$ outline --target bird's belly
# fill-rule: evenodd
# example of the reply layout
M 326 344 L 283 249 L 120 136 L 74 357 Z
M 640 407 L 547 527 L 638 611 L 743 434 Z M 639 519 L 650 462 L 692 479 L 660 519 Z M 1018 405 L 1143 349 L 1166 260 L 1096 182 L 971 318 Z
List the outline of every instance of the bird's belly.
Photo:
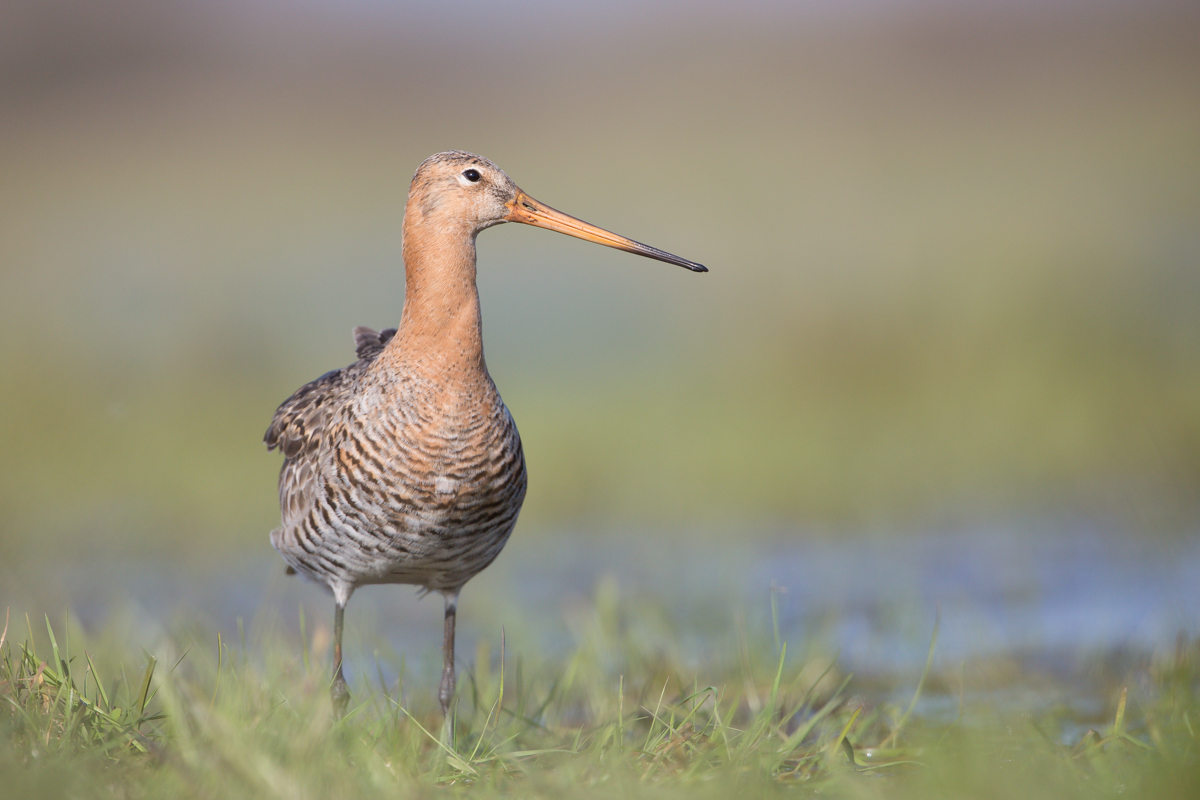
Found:
M 374 495 L 369 501 L 354 503 L 342 521 L 346 532 L 358 539 L 351 546 L 355 556 L 364 561 L 358 569 L 358 583 L 392 582 L 421 584 L 433 589 L 459 585 L 489 564 L 500 551 L 514 527 L 524 495 L 526 481 L 523 464 L 517 472 L 490 476 L 487 480 L 466 481 L 442 475 L 432 479 L 433 491 L 395 491 Z
M 506 411 L 498 424 L 484 426 L 473 438 L 428 432 L 419 439 L 409 426 L 406 437 L 395 439 L 372 431 L 340 441 L 328 452 L 323 490 L 294 536 L 294 547 L 286 547 L 285 557 L 296 570 L 326 584 L 410 583 L 436 590 L 457 588 L 488 565 L 498 555 L 512 531 L 525 494 L 527 480 L 519 436 Z

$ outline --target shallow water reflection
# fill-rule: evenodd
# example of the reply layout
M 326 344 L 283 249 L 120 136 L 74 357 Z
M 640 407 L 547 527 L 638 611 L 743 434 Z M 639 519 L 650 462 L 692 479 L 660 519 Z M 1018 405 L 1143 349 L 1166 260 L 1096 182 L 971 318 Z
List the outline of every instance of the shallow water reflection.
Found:
M 728 643 L 739 626 L 760 638 L 773 636 L 771 600 L 775 598 L 780 637 L 794 645 L 789 653 L 838 654 L 840 668 L 864 675 L 918 675 L 924 663 L 935 618 L 941 613 L 936 657 L 943 666 L 976 659 L 1004 660 L 1011 668 L 1010 687 L 1035 672 L 1071 683 L 1097 654 L 1110 658 L 1170 649 L 1178 636 L 1200 634 L 1200 535 L 1149 543 L 1086 525 L 1040 524 L 886 537 L 811 537 L 799 533 L 752 537 L 643 533 L 606 534 L 567 532 L 516 536 L 496 563 L 465 588 L 460 609 L 460 652 L 469 661 L 477 638 L 496 638 L 503 625 L 510 645 L 553 653 L 573 646 L 572 614 L 592 602 L 600 585 L 637 609 L 652 608 L 684 657 L 703 664 L 715 642 Z M 57 616 L 65 605 L 89 628 L 101 628 L 116 612 L 132 614 L 132 630 L 150 647 L 158 633 L 186 621 L 215 625 L 231 642 L 241 619 L 252 636 L 267 623 L 297 629 L 302 607 L 310 632 L 329 624 L 333 604 L 320 588 L 283 575 L 282 563 L 263 547 L 253 555 L 217 570 L 176 562 L 74 564 L 64 574 L 41 571 L 5 575 L 5 604 Z M 355 594 L 347 618 L 350 655 L 406 653 L 408 666 L 419 671 L 437 667 L 442 602 L 433 597 L 420 602 L 411 587 L 372 587 Z M 30 586 L 58 584 L 49 608 L 29 606 Z

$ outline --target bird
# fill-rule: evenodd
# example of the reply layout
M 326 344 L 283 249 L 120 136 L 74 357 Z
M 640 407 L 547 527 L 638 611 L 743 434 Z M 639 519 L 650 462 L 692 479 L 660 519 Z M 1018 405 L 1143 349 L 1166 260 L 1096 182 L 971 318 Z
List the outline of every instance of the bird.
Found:
M 284 458 L 278 484 L 281 524 L 269 536 L 288 570 L 327 588 L 334 598 L 334 664 L 330 692 L 335 719 L 343 717 L 351 696 L 343 673 L 342 635 L 346 605 L 357 587 L 376 584 L 409 584 L 444 597 L 443 671 L 438 693 L 442 713 L 448 721 L 455 688 L 454 648 L 458 598 L 464 584 L 494 561 L 511 535 L 526 493 L 528 473 L 517 427 L 488 372 L 484 358 L 479 295 L 476 283 L 476 234 L 508 221 L 536 226 L 704 273 L 704 266 L 583 222 L 529 197 L 491 160 L 463 151 L 445 151 L 427 158 L 414 173 L 405 207 L 402 232 L 405 291 L 399 326 L 378 332 L 366 327 L 354 328 L 357 361 L 306 383 L 278 407 L 263 440 L 269 450 L 280 450 Z

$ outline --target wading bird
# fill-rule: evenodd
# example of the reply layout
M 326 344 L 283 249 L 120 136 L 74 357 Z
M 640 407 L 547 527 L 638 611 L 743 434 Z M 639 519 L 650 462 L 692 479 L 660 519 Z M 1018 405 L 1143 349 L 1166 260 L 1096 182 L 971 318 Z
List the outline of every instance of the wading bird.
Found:
M 282 523 L 269 538 L 292 571 L 326 586 L 334 595 L 334 674 L 331 691 L 335 715 L 342 716 L 350 697 L 341 666 L 344 608 L 356 587 L 372 584 L 412 584 L 445 598 L 444 669 L 438 698 L 447 717 L 455 688 L 454 651 L 457 598 L 463 585 L 496 558 L 512 532 L 526 491 L 526 466 L 516 426 L 485 367 L 476 276 L 476 235 L 504 221 L 530 224 L 704 273 L 706 267 L 609 232 L 555 210 L 526 195 L 491 160 L 455 150 L 435 154 L 420 165 L 411 183 L 403 223 L 403 256 L 406 272 L 406 292 L 399 327 L 379 333 L 364 327 L 354 329 L 358 361 L 305 384 L 278 408 L 264 438 L 268 449 L 280 449 L 285 457 L 278 484 Z

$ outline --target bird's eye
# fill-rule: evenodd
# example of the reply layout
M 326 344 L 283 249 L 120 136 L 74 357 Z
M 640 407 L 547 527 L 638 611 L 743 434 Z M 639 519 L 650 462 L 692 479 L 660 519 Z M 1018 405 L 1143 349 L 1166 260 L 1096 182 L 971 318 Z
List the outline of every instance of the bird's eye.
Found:
M 479 171 L 473 168 L 465 170 L 462 174 L 469 182 L 477 182 L 481 179 L 481 175 Z

